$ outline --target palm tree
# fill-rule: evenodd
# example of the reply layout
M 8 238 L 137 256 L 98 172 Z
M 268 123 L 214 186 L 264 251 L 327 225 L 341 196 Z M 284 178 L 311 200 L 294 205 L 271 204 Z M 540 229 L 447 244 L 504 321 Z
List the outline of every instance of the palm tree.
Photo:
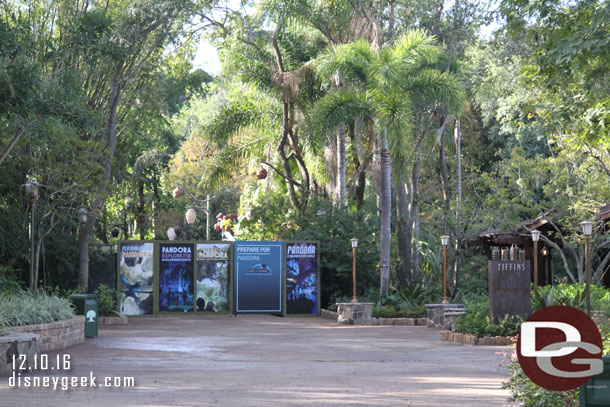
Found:
M 326 78 L 338 71 L 348 86 L 338 88 L 318 101 L 310 114 L 311 127 L 319 134 L 335 129 L 342 123 L 353 123 L 359 116 L 373 125 L 373 134 L 368 135 L 377 143 L 380 164 L 378 192 L 380 199 L 380 295 L 384 296 L 388 294 L 390 271 L 391 198 L 391 180 L 401 180 L 407 175 L 411 148 L 410 143 L 413 133 L 414 107 L 426 103 L 445 104 L 449 110 L 459 110 L 463 100 L 460 84 L 455 76 L 434 67 L 441 55 L 433 37 L 421 30 L 407 32 L 392 45 L 378 50 L 365 40 L 338 46 L 317 63 L 319 72 Z

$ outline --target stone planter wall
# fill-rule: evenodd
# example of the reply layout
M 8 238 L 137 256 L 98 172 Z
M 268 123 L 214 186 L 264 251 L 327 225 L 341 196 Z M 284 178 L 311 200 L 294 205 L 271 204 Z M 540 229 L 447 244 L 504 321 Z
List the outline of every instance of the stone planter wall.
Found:
M 337 321 L 338 316 L 337 312 L 335 312 L 328 310 L 322 309 L 320 313 L 320 316 L 323 318 L 330 319 L 336 321 Z
M 5 376 L 11 376 L 13 373 L 13 355 L 16 362 L 21 366 L 22 360 L 19 359 L 20 355 L 25 355 L 25 364 L 23 367 L 28 368 L 31 366 L 28 364 L 34 361 L 35 355 L 39 353 L 39 341 L 40 337 L 38 334 L 26 333 L 9 333 L 8 335 L 0 336 L 0 377 Z
M 372 317 L 369 325 L 376 326 L 427 326 L 427 318 L 423 317 L 419 318 L 376 318 Z M 328 310 L 322 309 L 320 315 L 323 318 L 330 319 L 336 321 L 338 320 L 339 313 Z
M 85 316 L 79 315 L 68 320 L 58 321 L 49 323 L 32 325 L 28 325 L 8 328 L 9 333 L 16 332 L 33 333 L 39 335 L 38 344 L 40 352 L 45 352 L 62 349 L 84 342 L 84 328 Z
M 100 316 L 98 319 L 98 324 L 107 326 L 108 325 L 124 325 L 128 324 L 128 318 L 125 316 Z
M 383 325 L 404 326 L 427 326 L 427 318 L 423 317 L 419 318 L 383 318 L 372 318 L 371 325 L 375 325 L 379 326 Z
M 449 330 L 453 330 L 453 329 L 458 318 L 465 313 L 463 304 L 426 304 L 428 321 L 427 326 L 430 328 L 437 328 Z
M 448 331 L 441 331 L 441 341 L 448 342 L 452 342 L 464 344 L 468 345 L 487 346 L 503 346 L 512 345 L 513 343 L 511 338 L 498 336 L 494 337 L 488 337 L 478 338 L 473 335 L 454 332 Z
M 373 303 L 357 303 L 337 303 L 337 313 L 338 315 L 337 322 L 346 325 L 371 325 L 372 311 Z

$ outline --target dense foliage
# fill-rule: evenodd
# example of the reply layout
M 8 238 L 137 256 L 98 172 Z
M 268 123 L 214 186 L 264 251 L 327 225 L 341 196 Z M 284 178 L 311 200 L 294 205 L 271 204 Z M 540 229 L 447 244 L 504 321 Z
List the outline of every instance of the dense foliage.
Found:
M 467 246 L 481 231 L 512 228 L 523 219 L 545 215 L 552 231 L 540 238 L 552 251 L 554 277 L 576 283 L 585 280 L 580 221 L 590 218 L 610 199 L 608 130 L 608 3 L 580 0 L 565 4 L 503 0 L 495 10 L 480 1 L 438 2 L 403 0 L 389 2 L 245 1 L 240 7 L 213 0 L 7 1 L 0 7 L 0 278 L 14 285 L 56 287 L 64 291 L 88 284 L 89 251 L 97 244 L 129 239 L 165 239 L 168 226 L 182 226 L 185 208 L 196 207 L 198 218 L 180 237 L 220 239 L 220 232 L 206 227 L 205 212 L 209 204 L 212 225 L 217 212 L 238 214 L 231 231 L 238 239 L 306 239 L 320 241 L 324 306 L 351 293 L 349 238 L 358 236 L 358 294 L 375 298 L 386 312 L 398 312 L 406 303 L 411 313 L 418 313 L 422 304 L 392 300 L 396 293 L 417 286 L 436 293 L 440 286 L 440 235 L 449 235 L 449 291 L 452 298 L 485 291 L 485 257 Z M 610 262 L 605 226 L 599 222 L 592 239 L 594 282 L 600 282 Z M 193 67 L 197 41 L 203 38 L 219 50 L 220 66 L 214 76 Z M 27 180 L 40 183 L 40 198 L 33 204 L 23 192 Z M 80 207 L 89 214 L 84 225 L 77 215 Z M 30 228 L 35 245 L 30 254 Z M 483 326 L 481 317 L 470 325 Z
M 28 291 L 15 291 L 10 293 L 4 292 L 0 292 L 0 330 L 7 330 L 12 326 L 16 326 L 45 323 L 72 318 L 75 314 L 72 305 L 68 299 L 62 298 L 55 296 L 49 295 L 42 291 L 32 293 Z
M 118 298 L 118 294 L 117 290 L 113 289 L 105 284 L 100 284 L 94 293 L 97 295 L 98 301 L 99 312 L 103 315 L 108 316 L 113 314 L 113 311 L 117 311 Z
M 489 311 L 489 300 L 487 296 L 483 295 L 471 295 L 465 301 L 465 308 L 466 314 L 459 317 L 456 323 L 456 331 L 462 333 L 474 335 L 478 337 L 493 336 L 500 336 L 509 337 L 516 336 L 519 332 L 521 323 L 524 319 L 517 316 L 505 316 L 495 323 L 490 320 Z

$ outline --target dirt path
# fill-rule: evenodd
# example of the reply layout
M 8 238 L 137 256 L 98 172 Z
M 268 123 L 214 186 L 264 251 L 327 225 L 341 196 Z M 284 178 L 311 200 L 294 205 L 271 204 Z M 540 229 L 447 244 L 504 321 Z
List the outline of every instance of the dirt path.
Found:
M 59 352 L 60 357 L 70 354 L 71 371 L 49 371 L 28 376 L 32 378 L 75 376 L 96 377 L 97 387 L 62 390 L 60 381 L 57 389 L 47 388 L 9 387 L 8 378 L 0 378 L 0 406 L 176 406 L 449 406 L 480 407 L 505 406 L 508 393 L 500 387 L 508 372 L 499 366 L 505 357 L 496 353 L 510 350 L 503 347 L 476 347 L 440 342 L 438 331 L 422 327 L 391 326 L 365 327 L 340 326 L 319 318 L 284 318 L 269 316 L 240 316 L 236 319 L 206 316 L 202 318 L 186 317 L 131 319 L 128 325 L 100 329 L 99 338 L 87 339 L 85 343 Z M 100 388 L 106 377 L 135 377 L 135 388 Z M 52 367 L 57 353 L 49 353 Z

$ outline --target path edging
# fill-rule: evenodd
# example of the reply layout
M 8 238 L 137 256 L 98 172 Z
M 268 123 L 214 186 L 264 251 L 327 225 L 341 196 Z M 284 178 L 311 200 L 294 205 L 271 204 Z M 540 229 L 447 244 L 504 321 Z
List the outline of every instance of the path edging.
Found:
M 479 338 L 474 335 L 455 332 L 449 331 L 441 331 L 441 341 L 446 342 L 450 342 L 459 343 L 467 345 L 480 346 L 507 346 L 513 344 L 512 338 L 508 337 L 497 336 L 493 337 L 485 337 Z

